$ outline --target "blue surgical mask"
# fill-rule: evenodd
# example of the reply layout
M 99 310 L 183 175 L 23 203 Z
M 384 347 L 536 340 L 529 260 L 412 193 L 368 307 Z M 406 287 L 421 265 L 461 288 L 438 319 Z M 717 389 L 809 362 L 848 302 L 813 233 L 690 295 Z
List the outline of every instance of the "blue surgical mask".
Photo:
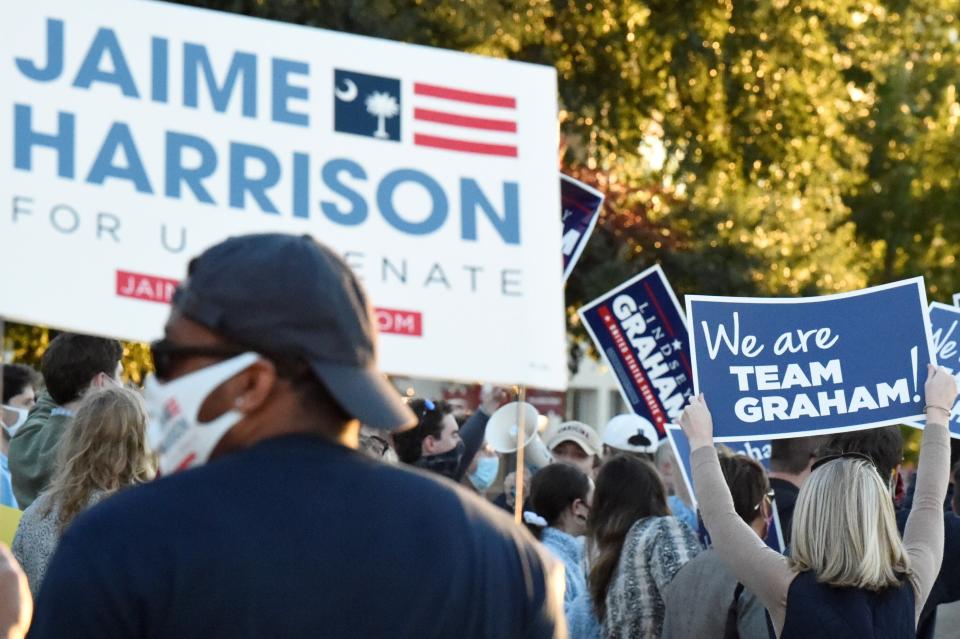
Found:
M 485 492 L 493 483 L 499 471 L 499 456 L 484 456 L 477 459 L 476 470 L 469 475 L 469 479 L 478 492 Z

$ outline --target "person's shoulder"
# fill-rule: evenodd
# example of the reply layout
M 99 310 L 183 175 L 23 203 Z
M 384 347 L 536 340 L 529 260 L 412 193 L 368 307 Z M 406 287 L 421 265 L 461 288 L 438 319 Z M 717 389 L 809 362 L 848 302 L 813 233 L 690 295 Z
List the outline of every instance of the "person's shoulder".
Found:
M 642 518 L 638 520 L 633 524 L 628 532 L 628 536 L 640 535 L 657 534 L 679 524 L 681 522 L 673 515 L 659 516 L 655 515 Z
M 675 516 L 669 515 L 665 516 L 651 516 L 638 521 L 627 535 L 644 541 L 653 540 L 653 545 L 669 543 L 696 543 L 696 536 L 685 523 Z
M 374 470 L 376 483 L 393 498 L 414 498 L 404 505 L 408 509 L 421 510 L 432 519 L 439 520 L 442 514 L 463 516 L 461 522 L 466 526 L 480 526 L 498 531 L 513 530 L 513 522 L 506 512 L 456 483 L 435 474 L 407 466 L 386 464 L 374 462 L 376 466 Z
M 99 537 L 106 532 L 119 528 L 134 527 L 162 514 L 162 505 L 166 498 L 165 482 L 174 478 L 168 478 L 123 489 L 111 495 L 109 499 L 103 499 L 96 502 L 77 516 L 67 529 L 66 534 L 77 536 L 88 534 Z
M 29 525 L 39 521 L 47 516 L 51 513 L 55 512 L 57 508 L 51 507 L 52 496 L 48 493 L 41 493 L 23 512 L 19 521 L 19 526 Z
M 404 507 L 410 517 L 421 518 L 428 524 L 445 528 L 446 534 L 459 535 L 464 543 L 471 539 L 476 543 L 498 541 L 545 559 L 550 557 L 524 528 L 517 525 L 508 513 L 456 483 L 432 473 L 405 466 L 378 463 L 377 484 L 384 487 L 390 497 L 404 500 Z
M 789 500 L 795 498 L 799 493 L 800 488 L 790 481 L 775 477 L 771 477 L 769 480 L 771 488 L 775 493 L 777 501 Z
M 24 445 L 42 430 L 49 419 L 56 405 L 50 397 L 46 393 L 42 393 L 34 407 L 30 411 L 27 419 L 10 441 L 10 447 L 11 451 L 15 450 Z

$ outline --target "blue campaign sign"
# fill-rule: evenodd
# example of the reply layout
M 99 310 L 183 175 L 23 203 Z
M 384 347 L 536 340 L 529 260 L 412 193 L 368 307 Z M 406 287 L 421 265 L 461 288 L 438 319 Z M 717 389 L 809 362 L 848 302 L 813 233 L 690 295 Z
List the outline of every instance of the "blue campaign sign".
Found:
M 769 473 L 770 467 L 771 443 L 768 439 L 756 441 L 726 442 L 726 446 L 738 454 L 742 454 L 750 457 L 762 464 Z
M 604 198 L 602 193 L 582 182 L 561 174 L 561 197 L 563 232 L 563 252 L 564 268 L 563 277 L 566 281 L 580 257 L 599 217 Z
M 945 367 L 955 376 L 960 384 L 960 308 L 936 302 L 930 304 L 929 313 L 933 339 L 934 352 L 938 365 Z M 960 401 L 952 407 L 953 412 L 949 426 L 951 437 L 960 438 Z M 924 420 L 909 422 L 911 426 L 922 427 Z
M 667 427 L 666 432 L 670 443 L 679 462 L 682 478 L 694 503 L 694 508 L 698 507 L 692 479 L 693 475 L 690 457 L 691 451 L 689 441 L 679 426 L 672 424 Z M 769 472 L 769 464 L 770 446 L 769 442 L 744 442 L 745 446 L 726 446 L 736 454 L 744 454 L 763 464 L 764 468 Z M 782 554 L 786 546 L 784 542 L 778 511 L 774 500 L 772 504 L 773 516 L 764 542 L 773 549 Z M 702 543 L 706 546 L 710 545 L 709 537 L 701 521 L 699 533 Z M 765 451 L 765 459 L 758 458 L 758 454 L 764 454 L 760 451 Z
M 687 314 L 693 335 L 692 356 L 696 392 L 703 392 L 713 415 L 715 440 L 728 441 L 804 436 L 898 424 L 923 417 L 923 387 L 927 363 L 934 363 L 934 350 L 922 277 L 862 290 L 815 298 L 744 298 L 687 296 Z
M 693 394 L 692 367 L 689 355 L 689 340 L 681 308 L 659 265 L 655 265 L 578 310 L 579 316 L 594 343 L 616 376 L 624 400 L 635 413 L 648 419 L 657 427 L 660 437 L 664 438 L 666 425 L 678 418 L 688 398 Z

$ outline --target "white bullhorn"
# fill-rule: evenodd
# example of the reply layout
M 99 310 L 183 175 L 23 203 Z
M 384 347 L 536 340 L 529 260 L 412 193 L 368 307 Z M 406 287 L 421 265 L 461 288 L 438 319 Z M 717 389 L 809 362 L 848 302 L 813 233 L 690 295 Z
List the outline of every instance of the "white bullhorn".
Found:
M 518 433 L 518 402 L 511 402 L 498 409 L 490 418 L 486 427 L 485 437 L 490 446 L 499 453 L 513 453 L 517 451 Z M 524 429 L 527 435 L 524 450 L 525 465 L 535 472 L 554 461 L 552 454 L 538 434 L 538 412 L 532 404 L 522 403 L 522 409 L 525 413 L 524 420 Z

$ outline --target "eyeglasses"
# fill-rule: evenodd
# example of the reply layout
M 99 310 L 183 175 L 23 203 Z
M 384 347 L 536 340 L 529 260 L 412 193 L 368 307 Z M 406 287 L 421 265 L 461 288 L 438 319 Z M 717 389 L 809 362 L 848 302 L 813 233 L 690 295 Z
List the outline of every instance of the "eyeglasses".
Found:
M 207 357 L 225 359 L 240 355 L 249 351 L 240 348 L 223 346 L 180 345 L 165 339 L 160 339 L 150 344 L 150 350 L 156 375 L 158 379 L 164 380 L 169 379 L 180 363 L 187 358 L 196 357 Z
M 875 461 L 868 455 L 856 452 L 844 452 L 846 453 L 834 454 L 819 458 L 811 467 L 811 472 L 824 465 L 832 461 L 839 459 L 854 459 L 869 462 L 873 468 L 877 468 Z
M 768 502 L 772 502 L 775 496 L 775 492 L 771 489 L 764 495 L 764 499 L 758 504 L 754 508 L 755 511 L 760 509 L 763 504 L 764 500 Z

